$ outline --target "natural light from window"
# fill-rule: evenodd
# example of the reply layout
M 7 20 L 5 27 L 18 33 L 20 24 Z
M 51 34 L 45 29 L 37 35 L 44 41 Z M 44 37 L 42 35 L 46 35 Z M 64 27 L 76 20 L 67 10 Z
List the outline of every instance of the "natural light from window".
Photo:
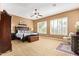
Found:
M 41 21 L 43 22 L 38 22 L 37 25 L 37 32 L 41 34 L 46 34 L 47 32 L 47 22 L 45 21 Z
M 62 18 L 50 20 L 50 34 L 59 35 L 68 35 L 68 17 L 62 17 Z

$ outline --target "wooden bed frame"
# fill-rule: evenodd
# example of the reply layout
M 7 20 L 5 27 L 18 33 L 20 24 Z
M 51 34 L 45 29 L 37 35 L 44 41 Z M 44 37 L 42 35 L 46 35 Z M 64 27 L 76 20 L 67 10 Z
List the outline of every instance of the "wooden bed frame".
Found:
M 25 37 L 22 38 L 24 39 L 21 39 L 17 37 L 16 36 L 16 32 L 17 34 L 18 30 L 27 30 L 28 32 L 29 28 L 27 27 L 15 27 L 15 33 L 13 34 L 14 38 L 15 39 L 22 40 L 20 41 L 25 42 L 26 41 L 31 42 L 39 40 L 39 34 L 33 35 L 29 35 Z

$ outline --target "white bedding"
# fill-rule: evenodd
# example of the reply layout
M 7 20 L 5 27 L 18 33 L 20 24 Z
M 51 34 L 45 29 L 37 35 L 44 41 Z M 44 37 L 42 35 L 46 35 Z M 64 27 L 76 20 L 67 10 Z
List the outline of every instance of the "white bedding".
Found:
M 20 32 L 19 30 L 17 34 L 16 32 L 16 37 L 21 38 L 19 39 L 23 39 L 23 37 L 25 37 L 29 35 L 37 35 L 39 33 L 27 32 Z

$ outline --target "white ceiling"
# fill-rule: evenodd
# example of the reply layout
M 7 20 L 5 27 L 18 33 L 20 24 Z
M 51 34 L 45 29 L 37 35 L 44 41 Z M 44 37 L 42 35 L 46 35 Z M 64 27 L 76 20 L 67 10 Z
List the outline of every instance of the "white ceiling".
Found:
M 38 11 L 39 11 L 42 16 L 43 14 L 43 17 L 49 16 L 52 15 L 66 11 L 67 11 L 79 8 L 79 3 L 56 3 L 56 4 L 55 8 L 53 5 L 52 7 L 53 3 L 0 3 L 0 8 L 1 6 L 0 10 L 3 10 L 4 9 L 9 13 L 13 15 L 15 15 L 20 16 L 26 18 L 31 19 L 35 20 L 33 19 L 37 19 L 39 18 L 31 17 L 32 14 L 33 16 L 33 13 L 34 9 L 38 9 Z M 38 17 L 41 18 L 42 18 L 42 17 Z

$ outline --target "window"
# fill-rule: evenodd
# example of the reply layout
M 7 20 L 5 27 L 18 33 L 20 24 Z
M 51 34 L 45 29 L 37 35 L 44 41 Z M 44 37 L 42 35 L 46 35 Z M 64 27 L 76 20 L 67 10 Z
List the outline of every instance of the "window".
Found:
M 38 22 L 37 25 L 37 32 L 41 34 L 46 34 L 47 32 L 47 22 L 45 21 L 41 22 Z
M 51 20 L 50 23 L 50 34 L 59 35 L 67 35 L 68 33 L 68 18 L 66 17 L 62 17 L 64 18 L 55 19 Z

